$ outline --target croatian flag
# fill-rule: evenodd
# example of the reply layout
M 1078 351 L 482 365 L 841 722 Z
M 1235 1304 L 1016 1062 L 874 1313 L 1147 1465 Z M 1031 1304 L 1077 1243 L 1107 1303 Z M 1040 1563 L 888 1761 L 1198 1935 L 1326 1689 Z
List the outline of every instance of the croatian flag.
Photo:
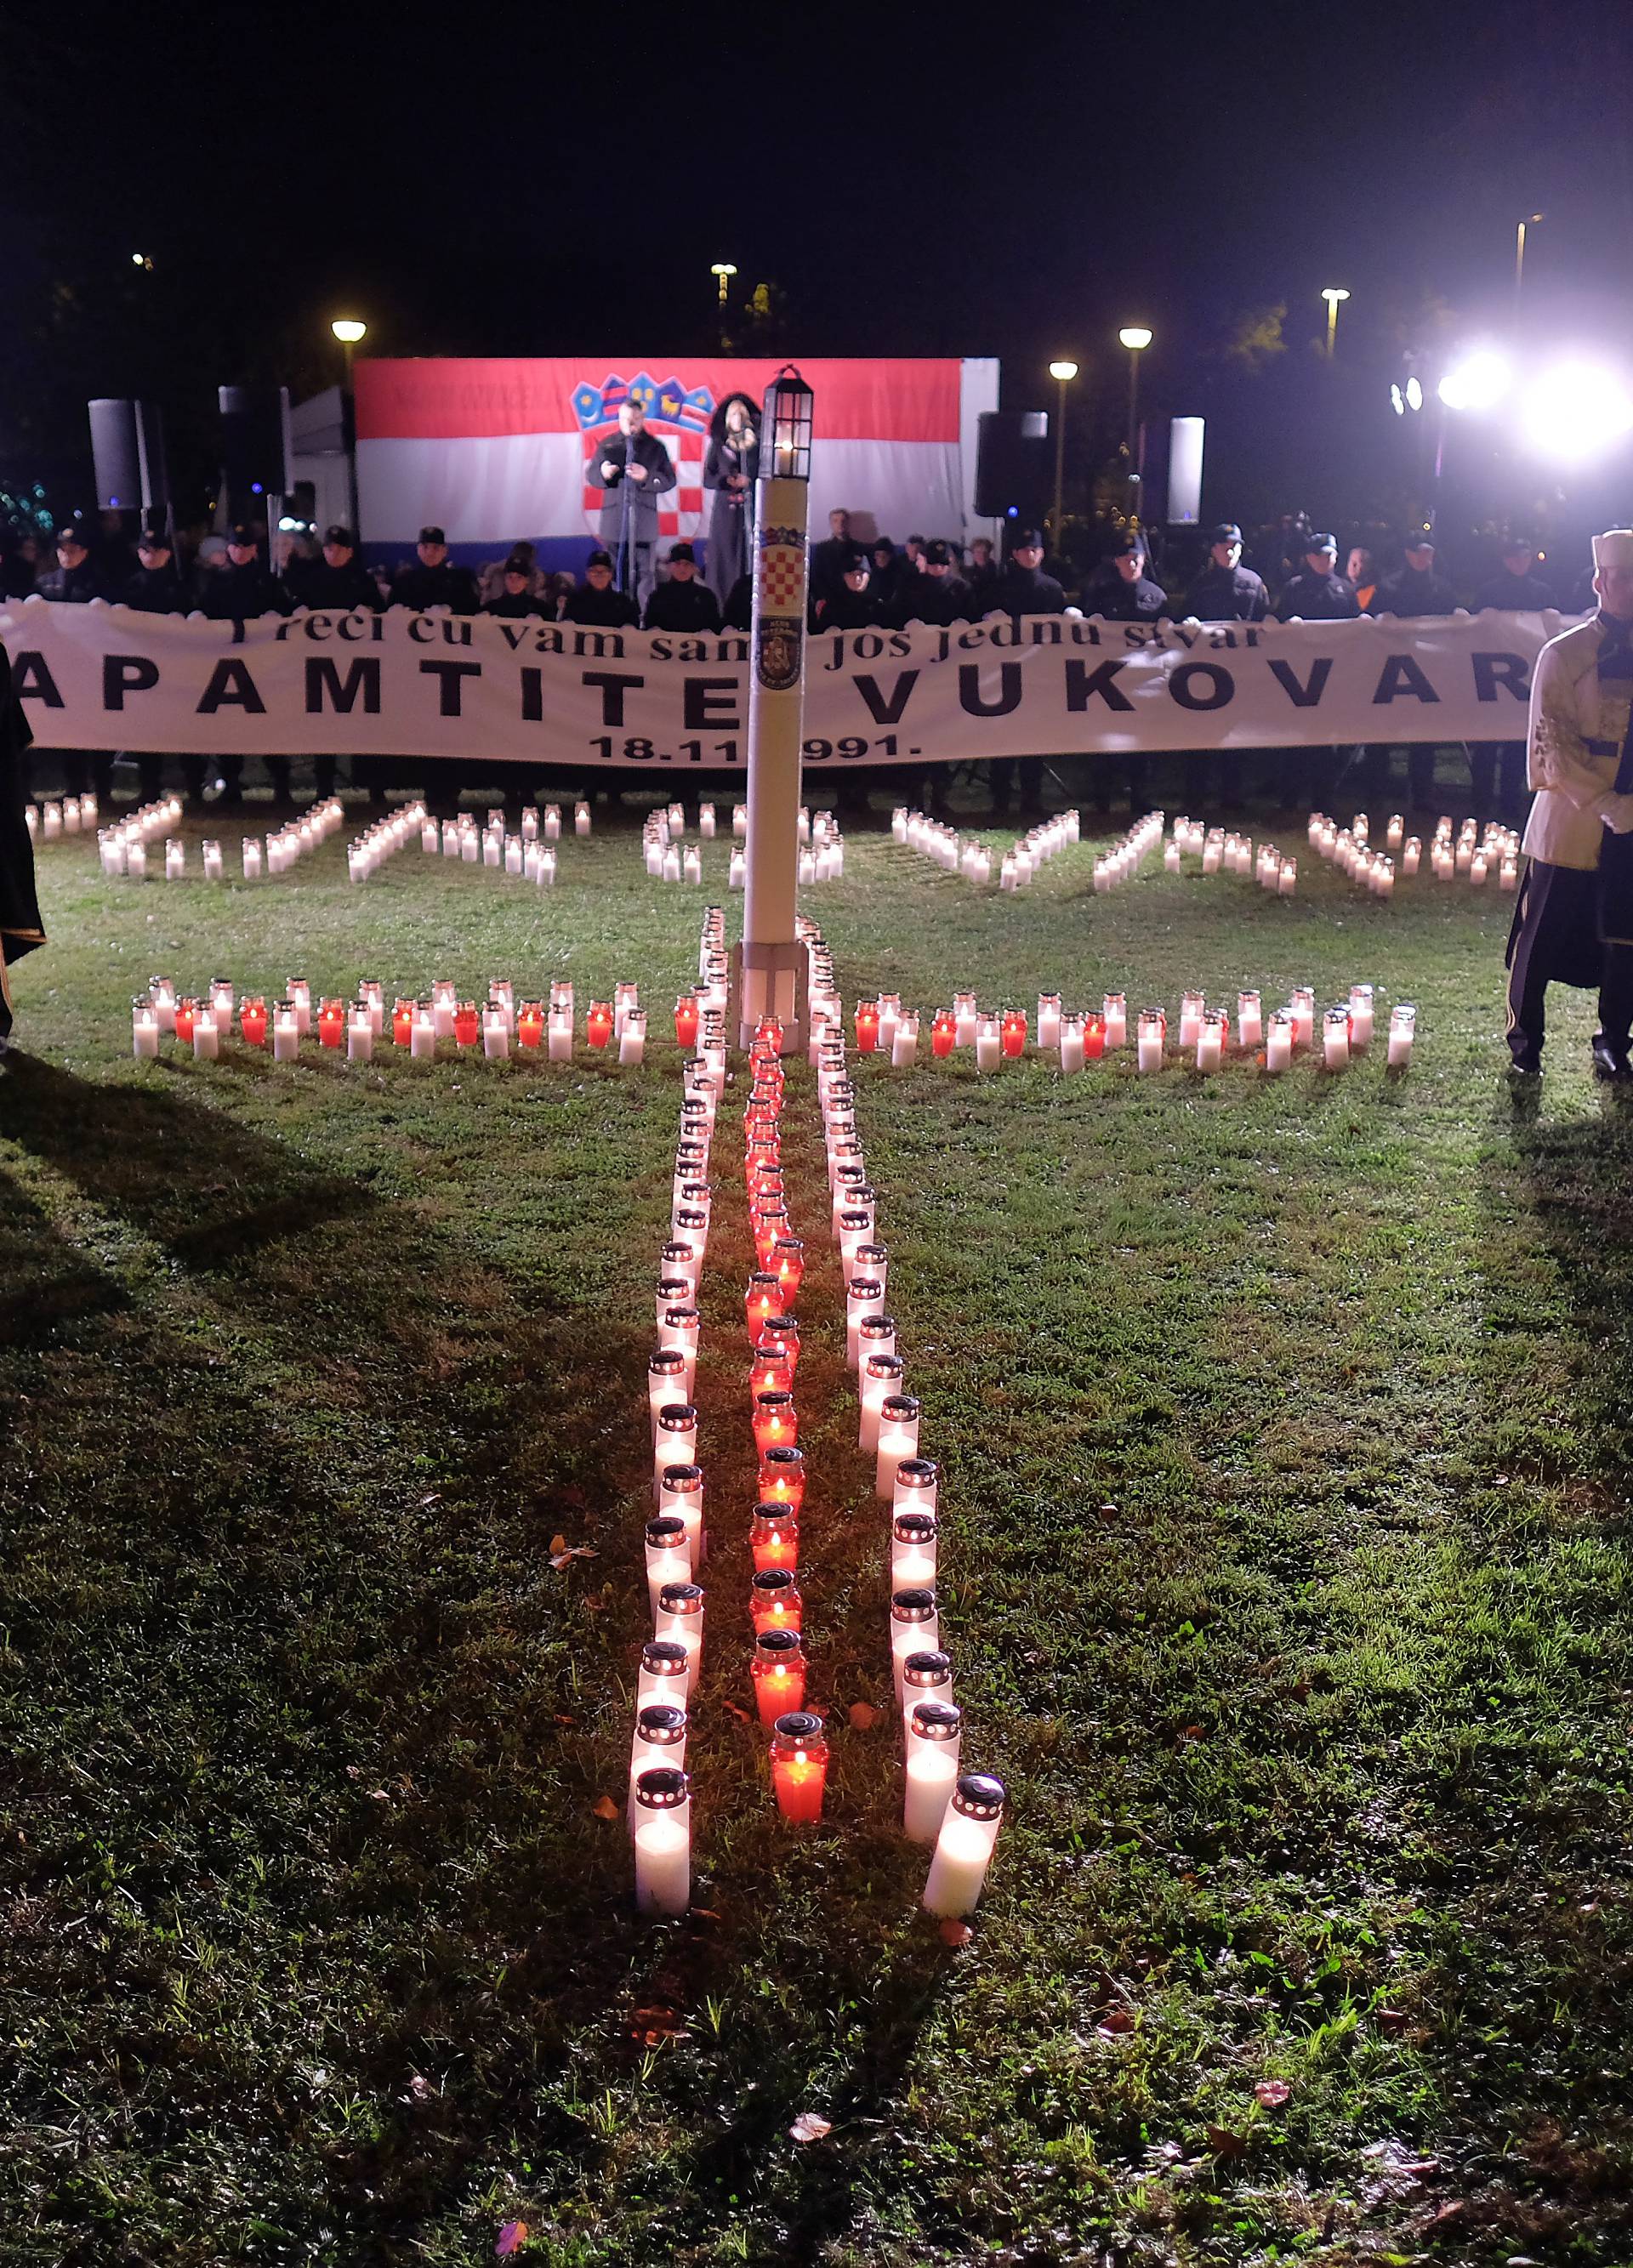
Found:
M 542 565 L 580 568 L 598 526 L 603 495 L 587 477 L 627 400 L 638 400 L 676 466 L 677 486 L 661 499 L 660 540 L 706 537 L 710 500 L 702 485 L 711 417 L 733 392 L 758 404 L 781 363 L 768 358 L 602 358 L 363 359 L 355 369 L 360 518 L 371 549 L 411 548 L 422 525 L 441 526 L 456 556 L 472 563 L 500 555 L 515 540 L 536 541 Z M 827 512 L 846 507 L 857 535 L 966 537 L 989 529 L 973 515 L 976 418 L 997 404 L 998 363 L 983 358 L 823 359 L 799 365 L 816 398 L 810 521 L 814 538 L 824 534 Z

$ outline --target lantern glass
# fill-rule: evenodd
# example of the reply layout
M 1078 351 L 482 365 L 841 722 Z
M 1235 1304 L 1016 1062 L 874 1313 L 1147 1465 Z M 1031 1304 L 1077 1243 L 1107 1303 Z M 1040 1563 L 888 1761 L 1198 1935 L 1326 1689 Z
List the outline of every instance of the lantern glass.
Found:
M 814 395 L 795 368 L 790 364 L 777 373 L 765 394 L 763 406 L 762 461 L 776 477 L 809 481 Z

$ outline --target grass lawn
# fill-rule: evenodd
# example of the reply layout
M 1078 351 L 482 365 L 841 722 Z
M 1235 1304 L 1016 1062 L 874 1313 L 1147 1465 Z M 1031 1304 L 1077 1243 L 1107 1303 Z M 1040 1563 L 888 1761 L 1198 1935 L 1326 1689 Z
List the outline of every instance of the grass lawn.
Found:
M 1294 902 L 1195 869 L 1093 896 L 1087 843 L 1017 899 L 979 895 L 873 834 L 851 838 L 846 882 L 812 893 L 850 999 L 885 985 L 927 1010 L 967 982 L 990 1001 L 1158 999 L 1366 982 L 1420 1008 L 1413 1071 L 1135 1077 L 1128 1057 L 1064 1083 L 1048 1064 L 858 1071 L 859 1109 L 926 1452 L 942 1461 L 943 1600 L 972 1765 L 1003 1774 L 1014 1804 L 971 1943 L 954 1948 L 916 1909 L 925 1859 L 902 1843 L 890 1721 L 853 1729 L 850 1705 L 889 1701 L 884 1524 L 855 1440 L 810 1072 L 793 1071 L 787 1114 L 791 1205 L 810 1246 L 799 1396 L 812 1483 L 802 1568 L 814 1682 L 835 1746 L 824 1824 L 781 1829 L 748 1706 L 744 1216 L 732 1099 L 721 1113 L 698 1394 L 712 1528 L 708 1654 L 692 1741 L 698 1912 L 660 1927 L 636 1922 L 622 1816 L 649 1500 L 644 1381 L 679 1098 L 668 1016 L 728 848 L 709 849 L 706 894 L 648 882 L 630 823 L 564 856 L 554 893 L 406 852 L 362 891 L 347 887 L 342 843 L 258 887 L 105 884 L 85 844 L 40 852 L 49 947 L 17 973 L 22 1056 L 0 1080 L 0 1676 L 6 1771 L 0 1993 L 0 2257 L 19 2268 L 483 2263 L 513 2219 L 550 2264 L 1205 2263 L 1633 2261 L 1628 1459 L 1633 1113 L 1587 1078 L 1588 998 L 1560 994 L 1547 1080 L 1517 1099 L 1503 1076 L 1500 948 L 1510 902 L 1419 880 L 1382 909 L 1306 857 Z M 329 992 L 573 976 L 582 1005 L 634 976 L 653 1017 L 647 1066 L 383 1063 L 130 1060 L 129 999 L 151 973 Z M 555 1536 L 599 1554 L 550 1565 Z

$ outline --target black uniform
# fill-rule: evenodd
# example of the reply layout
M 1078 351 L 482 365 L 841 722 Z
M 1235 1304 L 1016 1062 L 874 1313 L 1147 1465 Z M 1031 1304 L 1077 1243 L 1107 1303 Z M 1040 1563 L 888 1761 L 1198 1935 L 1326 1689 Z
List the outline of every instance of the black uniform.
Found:
M 34 587 L 37 595 L 55 603 L 85 604 L 95 599 L 107 600 L 113 595 L 95 560 L 88 556 L 72 569 L 60 563 L 41 574 Z M 61 767 L 64 792 L 79 796 L 92 790 L 104 806 L 111 798 L 113 751 L 63 748 L 55 751 Z
M 528 618 L 554 619 L 550 605 L 526 592 L 514 593 L 503 593 L 485 603 L 482 610 L 485 614 L 504 619 L 524 619 Z
M 1431 571 L 1418 571 L 1408 564 L 1398 574 L 1381 582 L 1367 611 L 1373 615 L 1408 619 L 1447 617 L 1455 610 L 1456 598 L 1451 585 Z M 1408 790 L 1412 807 L 1427 811 L 1433 800 L 1437 748 L 1433 743 L 1411 743 L 1407 747 Z M 1391 750 L 1387 744 L 1372 744 L 1366 748 L 1363 770 L 1364 792 L 1376 802 L 1386 796 Z
M 1164 588 L 1142 576 L 1131 584 L 1116 575 L 1112 578 L 1097 583 L 1084 597 L 1084 612 L 1107 621 L 1129 622 L 1171 618 L 1173 611 Z
M 33 732 L 13 693 L 9 657 L 0 645 L 0 1042 L 10 1037 L 13 1017 L 6 967 L 46 941 L 35 888 L 33 843 L 27 830 L 25 809 L 28 793 L 27 755 Z
M 381 613 L 384 605 L 374 577 L 355 559 L 336 568 L 321 558 L 303 567 L 298 584 L 299 602 L 315 611 L 336 612 L 368 611 Z
M 1011 560 L 975 600 L 984 619 L 1001 613 L 1015 618 L 1064 614 L 1067 603 L 1063 585 L 1039 568 L 1027 569 Z M 1009 807 L 1013 784 L 1018 770 L 1023 814 L 1031 815 L 1042 811 L 1043 757 L 992 759 L 987 767 L 995 817 L 1005 817 Z
M 1303 804 L 1312 809 L 1329 801 L 1338 779 L 1349 762 L 1350 750 L 1343 747 L 1308 747 L 1283 748 L 1275 771 L 1276 800 L 1289 806 Z M 1333 571 L 1316 571 L 1307 566 L 1284 586 L 1275 607 L 1275 617 L 1283 622 L 1297 618 L 1312 621 L 1358 620 L 1361 610 L 1354 585 Z
M 52 602 L 82 604 L 99 598 L 107 600 L 113 594 L 96 562 L 88 556 L 71 568 L 61 563 L 41 574 L 34 585 L 36 594 Z
M 1482 821 L 1494 816 L 1515 826 L 1522 826 L 1530 806 L 1526 779 L 1526 743 L 1522 740 L 1469 743 L 1468 756 L 1475 816 Z M 1555 608 L 1558 601 L 1550 585 L 1532 571 L 1517 575 L 1506 569 L 1474 595 L 1470 610 L 1477 614 L 1489 610 L 1535 612 Z
M 809 590 L 812 601 L 827 598 L 842 586 L 845 569 L 857 549 L 852 538 L 830 536 L 812 547 L 809 556 Z
M 188 612 L 188 598 L 173 560 L 163 567 L 141 567 L 127 579 L 120 593 L 120 602 L 133 610 L 157 615 L 180 615 Z M 137 755 L 141 799 L 144 805 L 156 801 L 162 792 L 164 753 L 146 750 Z
M 587 583 L 578 587 L 565 601 L 561 620 L 582 626 L 615 629 L 639 627 L 639 616 L 634 599 L 612 585 L 600 591 Z
M 1199 576 L 1186 600 L 1190 614 L 1206 622 L 1238 621 L 1254 623 L 1265 620 L 1269 614 L 1269 595 L 1262 578 L 1246 567 L 1224 568 L 1210 562 Z
M 647 630 L 681 633 L 717 633 L 722 627 L 718 600 L 708 585 L 694 575 L 691 580 L 669 579 L 655 585 L 646 608 L 643 625 Z
M 432 568 L 417 562 L 400 571 L 392 585 L 390 604 L 423 611 L 443 606 L 457 615 L 475 615 L 479 610 L 479 595 L 476 578 L 470 571 L 446 559 Z
M 897 611 L 898 622 L 904 626 L 915 622 L 941 628 L 976 620 L 980 610 L 969 585 L 960 578 L 950 573 L 941 578 L 924 571 L 914 575 L 911 586 L 904 592 Z
M 1358 619 L 1361 612 L 1354 585 L 1333 571 L 1319 572 L 1307 568 L 1291 578 L 1283 588 L 1275 609 L 1276 618 L 1283 622 L 1297 618 L 1312 621 Z
M 210 620 L 244 622 L 272 613 L 285 617 L 293 612 L 293 602 L 284 585 L 257 557 L 245 563 L 208 570 L 201 576 L 198 593 L 201 609 Z M 242 755 L 229 755 L 218 758 L 224 786 L 222 803 L 231 809 L 241 805 Z M 287 756 L 270 756 L 264 759 L 277 801 L 290 800 L 292 762 Z M 181 759 L 190 796 L 196 802 L 203 799 L 206 758 L 189 755 Z
M 822 632 L 857 630 L 890 626 L 889 608 L 871 577 L 867 585 L 858 593 L 842 580 L 837 591 L 830 594 L 822 609 L 819 624 Z
M 1471 611 L 1539 611 L 1555 608 L 1558 602 L 1551 585 L 1532 571 L 1518 575 L 1505 570 L 1475 593 L 1471 601 Z

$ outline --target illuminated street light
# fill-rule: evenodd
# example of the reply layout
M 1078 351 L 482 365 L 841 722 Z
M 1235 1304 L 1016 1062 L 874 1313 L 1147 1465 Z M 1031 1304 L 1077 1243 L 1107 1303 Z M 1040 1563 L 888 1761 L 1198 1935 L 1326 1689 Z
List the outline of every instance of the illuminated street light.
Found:
M 1515 316 L 1518 322 L 1521 306 L 1526 236 L 1528 229 L 1542 223 L 1547 216 L 1539 211 L 1522 217 L 1517 225 L 1517 239 L 1515 283 Z
M 1452 411 L 1482 412 L 1495 408 L 1511 391 L 1513 382 L 1512 370 L 1504 357 L 1491 350 L 1478 350 L 1442 376 L 1437 389 L 1440 401 Z
M 354 347 L 366 335 L 367 325 L 358 319 L 336 319 L 330 325 L 332 335 L 343 344 Z
M 730 262 L 718 261 L 712 264 L 710 272 L 717 280 L 717 319 L 721 350 L 726 350 L 728 345 L 727 335 L 728 281 L 739 272 L 736 266 Z
M 1329 286 L 1322 289 L 1320 296 L 1327 306 L 1326 356 L 1330 362 L 1334 354 L 1339 306 L 1352 295 L 1348 288 Z
M 1421 411 L 1424 397 L 1421 379 L 1414 373 L 1408 379 L 1405 390 L 1406 407 L 1414 412 Z
M 1139 498 L 1140 475 L 1137 459 L 1139 363 L 1141 353 L 1151 345 L 1154 335 L 1149 326 L 1131 325 L 1119 328 L 1119 342 L 1129 353 L 1129 386 L 1127 445 L 1128 463 L 1128 512 L 1133 519 Z
M 1068 386 L 1078 374 L 1079 364 L 1074 360 L 1063 358 L 1052 361 L 1048 366 L 1049 375 L 1058 382 L 1058 394 L 1053 506 L 1051 524 L 1053 541 L 1058 553 L 1062 543 L 1064 444 Z
M 1149 328 L 1142 326 L 1127 326 L 1119 331 L 1119 344 L 1132 352 L 1138 353 L 1152 344 L 1153 334 Z
M 1607 453 L 1633 431 L 1633 399 L 1618 376 L 1600 366 L 1577 363 L 1558 364 L 1526 388 L 1519 404 L 1521 430 L 1526 441 L 1540 454 L 1561 463 L 1581 463 Z

